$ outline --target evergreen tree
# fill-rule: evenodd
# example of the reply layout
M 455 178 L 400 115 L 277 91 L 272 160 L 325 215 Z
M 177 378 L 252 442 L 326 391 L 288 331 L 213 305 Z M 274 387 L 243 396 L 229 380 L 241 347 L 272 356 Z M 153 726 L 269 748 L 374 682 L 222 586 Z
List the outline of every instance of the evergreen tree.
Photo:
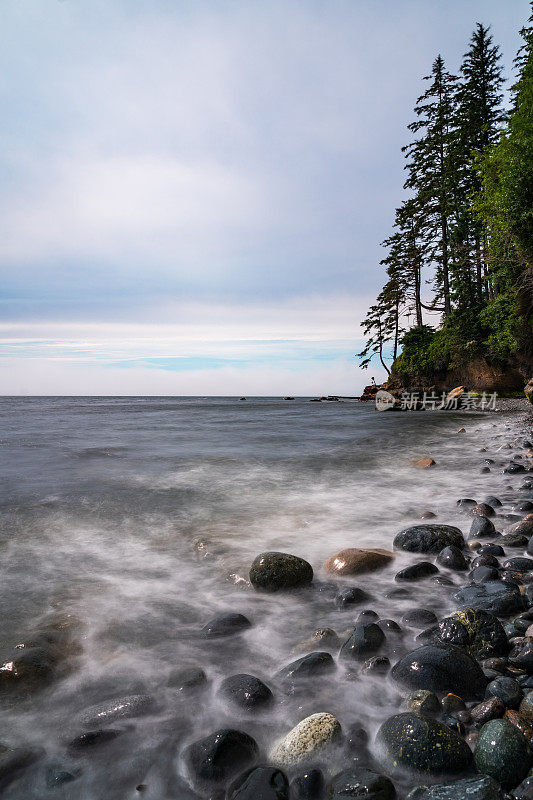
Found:
M 445 70 L 444 59 L 439 55 L 433 65 L 431 74 L 424 79 L 431 82 L 427 90 L 417 101 L 415 108 L 417 119 L 408 126 L 410 131 L 422 135 L 404 148 L 408 162 L 406 168 L 409 175 L 404 186 L 414 193 L 413 205 L 420 221 L 419 227 L 423 240 L 428 263 L 436 265 L 434 282 L 437 298 L 442 299 L 445 317 L 451 312 L 450 271 L 451 253 L 450 230 L 456 205 L 455 149 L 453 145 L 456 86 L 456 78 Z

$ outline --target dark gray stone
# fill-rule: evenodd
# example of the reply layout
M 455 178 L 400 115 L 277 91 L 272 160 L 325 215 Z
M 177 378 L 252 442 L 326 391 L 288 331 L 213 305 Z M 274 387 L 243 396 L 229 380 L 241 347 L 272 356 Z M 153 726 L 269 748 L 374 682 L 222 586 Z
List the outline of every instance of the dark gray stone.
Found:
M 455 546 L 449 546 L 440 551 L 437 557 L 437 563 L 448 569 L 456 571 L 465 571 L 468 567 L 468 562 L 459 548 Z
M 347 768 L 334 776 L 330 785 L 330 800 L 343 800 L 347 798 L 364 798 L 368 800 L 394 800 L 396 793 L 393 783 L 385 776 L 364 768 Z
M 190 778 L 195 785 L 202 788 L 213 788 L 218 784 L 226 783 L 238 773 L 250 767 L 256 762 L 258 755 L 258 747 L 254 739 L 242 731 L 230 729 L 220 729 L 187 747 L 182 755 Z
M 518 588 L 501 581 L 493 581 L 478 585 L 468 586 L 462 589 L 452 597 L 460 608 L 471 608 L 486 611 L 497 616 L 505 616 L 522 610 L 526 607 L 525 602 Z
M 140 716 L 150 712 L 154 706 L 154 699 L 148 695 L 129 695 L 112 701 L 108 701 L 91 707 L 85 710 L 81 716 L 81 723 L 90 727 L 96 727 L 100 725 L 107 724 L 119 719 L 125 719 Z
M 239 613 L 228 613 L 219 616 L 213 619 L 206 624 L 202 630 L 202 635 L 206 638 L 221 638 L 237 634 L 251 627 L 251 622 L 243 615 Z
M 429 562 L 419 562 L 419 563 L 411 565 L 399 571 L 395 576 L 395 580 L 399 582 L 408 581 L 417 581 L 435 574 L 439 571 L 435 565 Z
M 268 766 L 260 766 L 252 769 L 237 778 L 229 787 L 226 794 L 226 800 L 289 800 L 289 785 L 287 777 L 281 770 Z
M 258 709 L 270 706 L 273 702 L 273 695 L 269 687 L 256 677 L 248 674 L 237 674 L 228 677 L 222 681 L 218 691 L 219 695 L 232 703 L 246 709 Z
M 340 658 L 345 659 L 365 660 L 370 655 L 377 652 L 381 647 L 385 640 L 385 636 L 381 628 L 375 623 L 357 625 L 348 639 L 342 646 L 340 652 Z
M 446 547 L 452 545 L 460 548 L 464 548 L 465 544 L 463 536 L 460 530 L 453 526 L 433 524 L 428 524 L 424 525 L 418 525 L 409 527 L 401 531 L 395 536 L 394 545 L 396 549 L 412 552 L 437 554 Z
M 292 662 L 283 668 L 275 674 L 274 678 L 283 681 L 294 681 L 331 673 L 336 669 L 335 663 L 330 653 L 326 652 L 314 652 Z
M 488 722 L 482 727 L 476 742 L 474 757 L 476 766 L 481 773 L 491 776 L 506 789 L 512 789 L 518 785 L 526 775 L 531 765 L 531 753 L 527 739 L 518 729 L 505 719 L 496 719 Z
M 517 709 L 523 698 L 523 692 L 521 687 L 516 680 L 507 676 L 502 676 L 496 678 L 489 683 L 486 690 L 487 697 L 499 697 L 506 707 L 512 709 Z
M 313 570 L 310 564 L 302 558 L 289 554 L 278 552 L 265 552 L 256 557 L 252 564 L 250 571 L 250 580 L 255 589 L 270 592 L 291 589 L 307 585 L 313 580 Z
M 491 520 L 484 516 L 475 516 L 472 521 L 469 533 L 469 538 L 489 538 L 495 535 L 496 531 L 494 524 Z
M 408 653 L 396 663 L 391 672 L 393 679 L 397 682 L 411 689 L 427 689 L 434 692 L 443 693 L 451 692 L 458 695 L 465 700 L 483 699 L 487 683 L 487 679 L 477 661 L 464 650 L 453 645 L 433 644 L 428 644 Z
M 498 783 L 492 778 L 488 776 L 476 776 L 473 777 L 431 786 L 420 786 L 413 789 L 407 796 L 407 800 L 503 800 L 504 795 Z

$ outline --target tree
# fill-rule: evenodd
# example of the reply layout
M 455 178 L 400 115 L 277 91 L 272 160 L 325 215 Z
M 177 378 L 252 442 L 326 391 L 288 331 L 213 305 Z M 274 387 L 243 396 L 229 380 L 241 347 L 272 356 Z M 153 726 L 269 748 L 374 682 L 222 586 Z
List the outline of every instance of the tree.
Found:
M 410 131 L 421 136 L 402 149 L 408 160 L 406 167 L 408 174 L 404 187 L 414 192 L 413 203 L 420 222 L 419 227 L 428 263 L 435 263 L 434 284 L 438 301 L 442 298 L 445 317 L 451 312 L 450 273 L 450 231 L 451 219 L 456 205 L 454 160 L 455 150 L 453 145 L 456 84 L 456 78 L 446 71 L 443 58 L 439 55 L 433 64 L 431 74 L 423 79 L 431 82 L 427 90 L 417 101 L 414 109 L 418 119 L 408 126 Z

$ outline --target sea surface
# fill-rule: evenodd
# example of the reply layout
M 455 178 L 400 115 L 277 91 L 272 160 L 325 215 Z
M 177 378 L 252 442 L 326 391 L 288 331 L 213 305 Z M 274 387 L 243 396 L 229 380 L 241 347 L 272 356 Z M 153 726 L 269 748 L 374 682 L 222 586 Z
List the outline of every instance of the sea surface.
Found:
M 136 797 L 158 798 L 188 798 L 180 757 L 183 745 L 221 727 L 236 727 L 253 735 L 265 752 L 301 718 L 323 710 L 337 715 L 344 727 L 359 721 L 372 735 L 380 721 L 398 709 L 398 692 L 385 677 L 342 672 L 310 687 L 303 696 L 279 692 L 272 677 L 278 669 L 308 651 L 298 646 L 318 628 L 331 627 L 341 636 L 352 627 L 361 608 L 338 611 L 323 563 L 338 550 L 350 546 L 392 547 L 393 535 L 431 510 L 439 521 L 468 529 L 455 504 L 459 497 L 511 496 L 512 481 L 498 469 L 519 434 L 513 415 L 446 412 L 375 413 L 372 404 L 265 398 L 66 398 L 0 398 L 0 660 L 6 660 L 14 647 L 63 617 L 70 622 L 73 642 L 60 675 L 29 698 L 2 701 L 2 743 L 39 749 L 43 756 L 3 793 L 8 798 L 62 797 L 101 800 Z M 73 755 L 67 744 L 84 730 L 82 716 L 87 707 L 131 693 L 148 693 L 156 701 L 149 714 L 112 725 L 122 734 L 104 746 Z M 290 595 L 259 595 L 246 584 L 252 558 L 266 549 L 298 554 L 313 565 L 317 588 Z M 400 553 L 391 566 L 380 572 L 344 582 L 367 590 L 372 598 L 367 607 L 398 621 L 408 608 L 424 607 L 443 615 L 450 607 L 449 593 L 429 582 L 416 586 L 409 600 L 384 597 L 396 571 L 413 560 Z M 254 673 L 273 688 L 277 703 L 263 715 L 231 710 L 216 694 L 221 678 L 240 672 Z M 228 611 L 244 613 L 254 625 L 244 634 L 224 640 L 204 640 L 198 633 L 210 619 Z M 167 685 L 173 669 L 201 666 L 210 680 L 205 691 L 189 695 Z M 68 771 L 77 778 L 71 783 L 47 786 L 54 769 Z M 438 463 L 430 470 L 415 470 L 409 461 L 430 455 Z M 489 475 L 480 473 L 480 465 L 487 456 L 497 462 Z M 387 653 L 393 661 L 396 644 L 390 640 Z

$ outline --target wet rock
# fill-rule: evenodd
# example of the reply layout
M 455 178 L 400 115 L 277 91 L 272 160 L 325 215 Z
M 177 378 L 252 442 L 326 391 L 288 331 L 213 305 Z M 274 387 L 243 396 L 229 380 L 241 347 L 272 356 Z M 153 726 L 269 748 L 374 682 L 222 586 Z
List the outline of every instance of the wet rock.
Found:
M 399 582 L 408 581 L 417 581 L 435 574 L 439 571 L 435 565 L 429 562 L 419 562 L 419 563 L 411 565 L 399 571 L 395 576 L 395 580 Z
M 379 619 L 377 623 L 385 633 L 400 634 L 403 632 L 399 624 L 395 621 L 391 619 Z
M 506 560 L 503 564 L 503 568 L 516 572 L 523 573 L 533 570 L 533 559 L 522 557 L 516 557 Z
M 486 566 L 493 567 L 497 569 L 500 567 L 500 564 L 496 557 L 491 555 L 487 553 L 481 553 L 475 558 L 474 558 L 471 564 L 471 568 L 475 569 L 480 566 Z
M 113 722 L 119 719 L 125 719 L 140 716 L 150 712 L 153 708 L 155 704 L 154 699 L 148 695 L 129 695 L 112 701 L 108 701 L 91 707 L 87 709 L 82 713 L 80 720 L 84 726 L 95 727 Z
M 430 580 L 433 583 L 440 586 L 455 586 L 454 582 L 448 576 L 440 575 L 441 574 L 433 576 Z
M 518 502 L 513 508 L 514 513 L 525 513 L 533 511 L 533 502 L 528 500 Z
M 370 599 L 370 595 L 362 589 L 355 587 L 349 587 L 340 592 L 335 599 L 335 605 L 340 608 L 346 608 L 366 602 Z
M 394 545 L 395 549 L 411 552 L 438 554 L 443 549 L 448 546 L 452 545 L 461 549 L 465 547 L 465 543 L 461 532 L 458 528 L 446 525 L 430 524 L 418 525 L 409 527 L 401 531 L 395 536 Z
M 330 653 L 318 651 L 307 655 L 290 663 L 275 674 L 274 678 L 281 681 L 296 681 L 322 675 L 328 674 L 336 669 L 335 663 Z
M 533 776 L 528 776 L 521 782 L 519 786 L 515 788 L 512 795 L 515 800 L 532 800 L 533 796 Z
M 283 765 L 296 765 L 314 757 L 340 738 L 341 728 L 339 721 L 332 715 L 328 713 L 317 713 L 306 718 L 296 725 L 275 747 L 271 753 L 270 759 L 274 764 Z
M 472 570 L 470 574 L 470 579 L 475 583 L 479 583 L 492 582 L 496 580 L 500 577 L 498 570 L 492 567 L 486 566 L 481 565 Z
M 46 781 L 46 785 L 48 789 L 54 789 L 75 781 L 79 776 L 81 774 L 79 770 L 66 770 L 60 765 L 52 765 L 47 766 L 45 779 Z
M 44 688 L 52 682 L 57 661 L 54 655 L 50 650 L 39 647 L 24 647 L 17 649 L 7 661 L 0 665 L 0 692 L 6 692 L 18 694 L 31 694 Z
M 456 571 L 462 571 L 468 569 L 468 563 L 460 549 L 454 546 L 449 546 L 440 551 L 437 557 L 437 563 L 448 569 Z
M 437 785 L 416 787 L 407 795 L 407 800 L 504 800 L 504 795 L 498 783 L 489 776 L 481 776 L 477 776 Z
M 290 794 L 291 800 L 323 800 L 325 791 L 325 780 L 321 769 L 309 769 L 309 770 L 295 777 L 290 786 Z
M 518 588 L 500 581 L 494 581 L 477 585 L 464 587 L 452 597 L 461 608 L 472 608 L 478 611 L 486 611 L 497 616 L 505 616 L 523 610 L 525 606 L 525 602 Z
M 526 775 L 531 765 L 531 754 L 527 740 L 520 731 L 504 719 L 498 719 L 487 722 L 481 729 L 476 744 L 474 756 L 476 766 L 481 773 L 491 776 L 506 789 L 511 789 L 518 785 Z
M 432 691 L 421 689 L 410 694 L 406 699 L 405 706 L 408 711 L 419 714 L 432 716 L 441 712 L 441 705 L 436 695 Z
M 104 729 L 96 730 L 81 734 L 69 742 L 68 749 L 74 752 L 81 752 L 102 746 L 116 739 L 122 732 L 120 729 Z
M 500 545 L 492 543 L 488 543 L 481 546 L 477 552 L 481 555 L 490 555 L 495 557 L 499 557 L 504 556 L 505 553 L 503 547 Z
M 320 650 L 324 651 L 327 647 L 337 651 L 340 646 L 341 642 L 336 632 L 330 628 L 320 628 L 315 631 L 312 636 L 297 645 L 291 652 L 304 651 L 308 653 L 312 651 Z
M 434 459 L 430 457 L 424 457 L 426 458 L 415 459 L 411 461 L 411 465 L 421 469 L 425 469 L 433 467 L 437 463 Z
M 521 702 L 519 707 L 519 711 L 523 718 L 527 721 L 533 721 L 533 691 L 529 691 L 525 696 Z
M 258 709 L 270 706 L 273 702 L 273 695 L 270 689 L 257 677 L 247 674 L 237 674 L 228 677 L 222 681 L 218 691 L 219 695 L 225 699 L 236 705 L 246 709 Z
M 403 587 L 395 587 L 385 592 L 385 597 L 389 599 L 393 599 L 404 598 L 411 596 L 411 591 Z
M 460 711 L 464 711 L 466 707 L 465 703 L 462 698 L 457 695 L 453 693 L 448 693 L 442 698 L 441 705 L 443 713 L 450 715 Z
M 506 709 L 504 704 L 499 696 L 492 696 L 481 702 L 470 711 L 473 722 L 479 727 L 480 727 L 490 720 L 503 717 Z
M 369 623 L 379 620 L 379 616 L 376 612 L 370 609 L 365 609 L 360 612 L 355 623 L 359 625 Z
M 350 636 L 342 646 L 340 652 L 340 659 L 348 659 L 363 660 L 375 653 L 380 649 L 385 640 L 385 635 L 379 626 L 373 623 L 356 626 Z
M 370 800 L 394 800 L 396 793 L 393 783 L 385 776 L 362 767 L 346 769 L 334 776 L 330 785 L 330 800 L 344 800 L 348 798 L 366 798 Z
M 506 548 L 514 548 L 524 550 L 528 545 L 529 538 L 524 535 L 512 533 L 506 533 L 501 539 L 502 545 Z M 528 549 L 528 554 L 533 554 L 533 552 Z
M 226 800 L 289 800 L 289 783 L 284 773 L 278 769 L 266 766 L 259 766 L 247 771 L 233 782 L 228 789 L 226 795 Z
M 533 536 L 533 520 L 524 519 L 511 526 L 507 532 L 507 535 L 519 535 L 524 536 L 529 538 Z
M 414 689 L 428 689 L 435 692 L 442 693 L 452 692 L 467 700 L 481 699 L 484 695 L 487 681 L 478 663 L 463 649 L 453 645 L 427 644 L 408 653 L 396 663 L 391 672 L 393 679 L 404 686 Z
M 483 502 L 489 505 L 494 509 L 502 506 L 502 503 L 500 499 L 494 496 L 488 496 Z
M 408 627 L 419 628 L 424 628 L 437 622 L 437 616 L 431 611 L 424 609 L 412 609 L 404 614 L 402 618 L 402 623 Z
M 42 751 L 37 749 L 26 747 L 11 748 L 4 745 L 0 744 L 0 791 L 6 789 L 15 779 L 19 778 L 24 771 L 41 757 Z
M 504 715 L 504 718 L 517 728 L 526 738 L 530 745 L 533 738 L 533 727 L 524 719 L 520 713 L 512 709 L 507 709 Z
M 386 674 L 390 668 L 390 660 L 385 656 L 375 656 L 365 661 L 364 661 L 361 669 L 363 673 L 369 673 Z
M 472 521 L 469 533 L 469 538 L 479 539 L 484 538 L 490 538 L 496 534 L 495 526 L 491 520 L 484 516 L 476 516 Z
M 309 584 L 313 578 L 313 570 L 310 564 L 302 558 L 289 554 L 277 552 L 265 552 L 256 557 L 252 564 L 250 571 L 250 580 L 255 589 L 271 592 L 296 588 Z
M 502 676 L 495 679 L 488 684 L 486 691 L 488 696 L 492 696 L 499 697 L 507 708 L 515 709 L 518 708 L 523 698 L 523 693 L 521 688 L 517 681 L 510 677 Z
M 388 565 L 394 557 L 393 552 L 378 548 L 367 549 L 349 548 L 340 551 L 326 561 L 325 568 L 328 573 L 341 576 L 354 575 L 375 571 Z
M 423 772 L 434 775 L 461 773 L 471 764 L 472 754 L 468 746 L 460 736 L 449 728 L 433 719 L 408 712 L 393 716 L 384 722 L 379 729 L 376 740 L 381 756 L 391 768 L 399 767 L 416 772 Z
M 509 662 L 514 666 L 523 669 L 530 674 L 533 673 L 533 642 L 530 640 L 525 640 L 522 644 L 509 655 Z
M 199 667 L 192 667 L 188 668 L 178 669 L 172 671 L 169 676 L 168 682 L 168 686 L 176 689 L 181 692 L 187 692 L 205 686 L 207 682 L 207 677 L 205 671 Z
M 476 500 L 469 498 L 462 498 L 457 501 L 456 505 L 462 510 L 469 510 L 478 504 L 477 503 Z
M 520 474 L 525 472 L 525 468 L 524 465 L 512 462 L 503 469 L 503 473 L 514 474 Z
M 202 635 L 206 638 L 221 638 L 237 634 L 251 627 L 251 623 L 249 619 L 240 613 L 228 613 L 219 616 L 213 619 L 206 624 L 202 630 Z
M 194 742 L 185 749 L 183 755 L 184 762 L 191 780 L 196 786 L 203 788 L 213 788 L 218 784 L 226 783 L 241 771 L 250 767 L 256 762 L 258 755 L 258 747 L 254 739 L 242 731 L 229 729 L 220 729 L 198 741 Z
M 470 509 L 470 514 L 474 516 L 487 517 L 491 517 L 495 515 L 494 508 L 490 505 L 486 503 L 479 503 Z

